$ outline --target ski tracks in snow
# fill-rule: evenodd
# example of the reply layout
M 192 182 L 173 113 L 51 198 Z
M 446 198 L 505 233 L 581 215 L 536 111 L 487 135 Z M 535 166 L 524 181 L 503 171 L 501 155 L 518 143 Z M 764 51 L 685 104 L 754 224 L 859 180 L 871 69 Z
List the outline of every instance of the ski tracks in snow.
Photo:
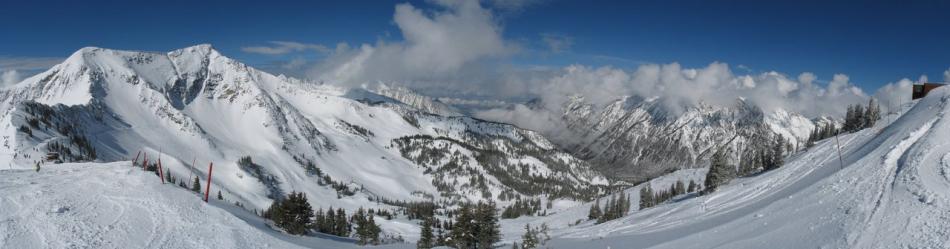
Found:
M 897 181 L 898 176 L 902 170 L 906 167 L 905 163 L 908 156 L 908 152 L 924 135 L 928 133 L 939 118 L 936 118 L 926 123 L 909 134 L 896 145 L 895 145 L 882 157 L 884 169 L 875 170 L 875 175 L 869 179 L 875 180 L 878 189 L 874 192 L 877 194 L 873 202 L 873 207 L 870 213 L 865 219 L 864 228 L 860 230 L 854 240 L 848 243 L 856 248 L 873 248 L 874 244 L 880 241 L 879 232 L 886 230 L 893 230 L 897 224 L 884 224 L 892 219 L 887 219 L 887 214 L 882 214 L 883 211 L 888 209 L 889 203 L 894 200 L 891 197 Z

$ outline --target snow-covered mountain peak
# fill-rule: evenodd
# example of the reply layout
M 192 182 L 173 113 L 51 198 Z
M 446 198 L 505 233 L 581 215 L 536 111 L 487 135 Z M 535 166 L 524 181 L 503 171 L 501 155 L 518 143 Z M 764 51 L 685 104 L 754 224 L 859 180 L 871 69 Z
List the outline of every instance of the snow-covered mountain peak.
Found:
M 193 159 L 215 162 L 215 172 L 222 174 L 216 185 L 250 207 L 261 208 L 290 190 L 305 191 L 316 200 L 342 200 L 321 205 L 350 208 L 367 205 L 366 200 L 377 197 L 403 201 L 426 199 L 439 201 L 510 200 L 514 198 L 586 198 L 598 192 L 607 180 L 590 169 L 587 163 L 555 149 L 543 136 L 511 125 L 489 122 L 462 116 L 443 116 L 452 110 L 440 102 L 404 89 L 386 88 L 385 94 L 361 91 L 362 98 L 353 98 L 345 88 L 308 84 L 295 79 L 271 75 L 224 56 L 209 45 L 198 45 L 165 53 L 112 50 L 92 47 L 81 49 L 64 62 L 0 94 L 1 132 L 10 147 L 0 148 L 0 156 L 30 166 L 33 160 L 54 149 L 68 161 L 96 160 L 101 161 L 128 160 L 139 150 L 154 155 L 161 151 L 170 173 L 178 176 L 207 173 L 191 164 Z M 525 178 L 542 179 L 550 184 L 540 187 L 523 183 Z M 253 157 L 253 164 L 237 164 L 238 158 Z M 363 100 L 391 98 L 387 103 Z

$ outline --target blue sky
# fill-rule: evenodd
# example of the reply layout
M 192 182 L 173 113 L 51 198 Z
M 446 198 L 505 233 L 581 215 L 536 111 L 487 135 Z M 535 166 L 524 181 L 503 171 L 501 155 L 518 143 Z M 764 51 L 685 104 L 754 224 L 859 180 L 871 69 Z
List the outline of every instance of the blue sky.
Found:
M 856 3 L 852 1 L 790 1 L 782 4 L 771 1 L 551 1 L 510 1 L 503 5 L 489 1 L 480 4 L 491 11 L 504 39 L 518 47 L 517 51 L 506 57 L 503 63 L 526 67 L 542 66 L 561 67 L 572 64 L 633 68 L 642 63 L 680 63 L 685 67 L 703 67 L 713 62 L 727 62 L 736 73 L 759 73 L 773 70 L 794 76 L 804 72 L 814 72 L 821 83 L 830 81 L 834 73 L 848 74 L 852 82 L 870 92 L 888 82 L 928 75 L 931 81 L 940 81 L 950 62 L 950 5 L 945 1 L 928 1 L 893 3 Z M 45 61 L 53 62 L 84 46 L 137 50 L 166 51 L 200 43 L 211 43 L 226 55 L 263 68 L 297 58 L 316 64 L 327 56 L 325 51 L 302 49 L 278 55 L 254 53 L 242 48 L 275 45 L 269 41 L 290 41 L 302 44 L 321 44 L 332 50 L 340 41 L 355 45 L 384 41 L 397 42 L 405 39 L 393 19 L 395 6 L 403 1 L 172 1 L 11 1 L 0 8 L 0 29 L 4 34 L 0 40 L 0 70 L 19 69 L 29 72 Z M 437 3 L 409 1 L 412 6 L 427 13 L 443 9 Z M 33 67 L 20 66 L 17 62 L 34 62 Z

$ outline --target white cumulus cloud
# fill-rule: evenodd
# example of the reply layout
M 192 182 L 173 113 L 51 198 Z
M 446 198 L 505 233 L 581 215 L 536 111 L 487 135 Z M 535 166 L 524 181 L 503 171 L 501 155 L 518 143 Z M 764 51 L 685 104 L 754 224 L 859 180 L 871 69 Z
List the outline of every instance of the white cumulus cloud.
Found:
M 345 84 L 359 84 L 381 80 L 388 81 L 407 81 L 423 79 L 438 79 L 455 75 L 464 68 L 475 68 L 480 61 L 508 56 L 517 49 L 503 39 L 501 27 L 497 24 L 491 11 L 482 7 L 478 1 L 437 1 L 441 9 L 434 11 L 425 11 L 407 3 L 397 5 L 393 19 L 403 36 L 403 41 L 389 43 L 381 40 L 375 44 L 364 44 L 351 50 L 346 46 L 339 46 L 334 55 L 310 73 L 310 77 Z

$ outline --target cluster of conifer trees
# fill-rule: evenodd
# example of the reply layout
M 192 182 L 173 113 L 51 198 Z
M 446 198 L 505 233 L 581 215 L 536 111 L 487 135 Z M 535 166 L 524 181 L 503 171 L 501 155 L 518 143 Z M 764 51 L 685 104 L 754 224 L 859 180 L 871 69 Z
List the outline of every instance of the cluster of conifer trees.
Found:
M 313 227 L 317 232 L 345 237 L 349 236 L 352 226 L 348 221 L 346 212 L 341 208 L 334 210 L 332 206 L 324 212 L 322 208 L 316 212 Z
M 843 132 L 854 132 L 871 127 L 881 118 L 880 107 L 875 103 L 874 99 L 870 99 L 867 108 L 859 104 L 857 105 L 849 105 L 845 118 L 845 122 L 842 128 Z
M 668 190 L 658 189 L 660 190 L 654 190 L 649 183 L 640 189 L 640 201 L 639 206 L 641 210 L 647 208 L 655 206 L 679 195 L 694 192 L 700 189 L 700 186 L 690 179 L 688 186 L 681 181 L 678 180 L 677 182 L 672 184 Z
M 824 125 L 816 125 L 806 142 L 806 147 L 811 147 L 817 142 L 824 139 L 834 136 L 839 133 L 839 129 L 837 129 L 833 123 L 828 123 Z
M 361 208 L 351 217 L 347 217 L 346 212 L 342 208 L 335 210 L 331 207 L 325 212 L 321 209 L 315 212 L 307 201 L 306 195 L 302 193 L 292 192 L 286 198 L 275 202 L 263 213 L 263 217 L 272 220 L 276 226 L 291 234 L 303 235 L 313 230 L 323 233 L 346 237 L 350 236 L 355 226 L 355 234 L 360 245 L 373 244 L 379 244 L 381 229 L 375 222 L 376 211 L 372 209 L 368 210 Z M 386 211 L 384 215 L 390 213 Z
M 453 214 L 455 218 L 454 223 L 448 223 L 442 228 L 450 230 L 448 237 L 440 236 L 436 237 L 433 233 L 433 226 L 437 224 L 433 218 L 424 219 L 422 225 L 420 239 L 417 243 L 417 248 L 430 248 L 438 246 L 447 246 L 462 249 L 478 248 L 481 249 L 494 248 L 495 244 L 500 241 L 500 227 L 498 221 L 497 210 L 495 204 L 491 202 L 486 203 L 480 202 L 476 204 L 466 203 L 461 205 L 459 209 Z
M 311 225 L 314 214 L 312 208 L 308 202 L 304 193 L 291 192 L 283 201 L 276 201 L 264 212 L 264 217 L 270 219 L 279 227 L 283 229 L 288 233 L 297 235 L 306 234 Z
M 588 220 L 597 220 L 597 224 L 622 217 L 628 213 L 630 208 L 629 196 L 621 191 L 616 194 L 612 195 L 603 208 L 601 208 L 599 199 L 598 198 L 589 210 Z
M 784 163 L 784 158 L 786 151 L 793 151 L 787 139 L 783 136 L 779 134 L 775 134 L 770 136 L 762 136 L 765 138 L 764 145 L 756 146 L 747 146 L 742 152 L 737 171 L 733 176 L 746 176 L 775 169 L 781 167 Z M 732 151 L 727 148 L 721 148 L 723 150 Z
M 523 215 L 534 215 L 541 211 L 541 200 L 539 199 L 524 200 L 520 198 L 515 201 L 515 203 L 507 207 L 502 211 L 501 218 L 506 219 L 511 219 L 519 217 Z
M 369 244 L 378 245 L 380 241 L 379 235 L 381 231 L 380 227 L 375 223 L 374 216 L 371 211 L 368 215 L 363 208 L 360 208 L 352 218 L 351 221 L 356 224 L 356 235 L 358 239 L 357 243 L 361 245 L 365 245 Z
M 874 126 L 879 119 L 881 119 L 881 109 L 874 99 L 870 99 L 867 107 L 859 104 L 857 105 L 848 105 L 844 123 L 839 130 L 834 124 L 829 123 L 822 126 L 817 126 L 810 135 L 806 143 L 807 148 L 813 146 L 815 142 L 837 135 L 840 132 L 854 132 Z

